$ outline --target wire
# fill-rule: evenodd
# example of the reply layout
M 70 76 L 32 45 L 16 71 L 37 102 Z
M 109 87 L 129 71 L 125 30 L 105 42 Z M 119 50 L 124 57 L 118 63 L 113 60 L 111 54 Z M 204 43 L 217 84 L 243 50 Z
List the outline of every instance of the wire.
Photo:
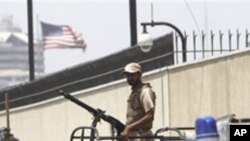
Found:
M 199 33 L 200 33 L 200 29 L 198 23 L 194 14 L 188 2 L 186 1 L 188 0 L 184 0 L 187 7 L 191 15 L 193 20 L 196 25 L 198 32 Z

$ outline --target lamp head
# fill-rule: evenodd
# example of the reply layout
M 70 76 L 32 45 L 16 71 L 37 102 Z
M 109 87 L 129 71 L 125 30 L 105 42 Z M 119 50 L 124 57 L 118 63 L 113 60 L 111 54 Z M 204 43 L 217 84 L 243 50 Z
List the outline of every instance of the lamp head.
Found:
M 146 53 L 147 52 L 149 52 L 152 48 L 153 44 L 153 40 L 148 33 L 144 32 L 143 33 L 139 35 L 138 40 L 138 45 L 142 51 Z

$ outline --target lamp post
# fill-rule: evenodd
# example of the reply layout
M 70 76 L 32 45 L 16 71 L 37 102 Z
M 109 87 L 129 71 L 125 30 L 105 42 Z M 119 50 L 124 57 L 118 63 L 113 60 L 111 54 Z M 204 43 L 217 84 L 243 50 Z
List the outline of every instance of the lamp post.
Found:
M 149 26 L 159 26 L 161 25 L 168 26 L 174 29 L 179 35 L 181 39 L 182 45 L 182 52 L 183 62 L 186 62 L 186 41 L 183 34 L 182 33 L 176 26 L 170 23 L 166 22 L 155 22 L 153 21 L 149 22 L 144 22 L 140 24 L 143 26 L 143 34 L 145 34 L 141 36 L 145 36 L 142 38 L 147 38 L 147 41 L 145 42 L 144 43 L 145 46 L 147 46 L 147 50 L 148 50 L 148 46 L 153 44 L 152 43 L 153 42 L 152 40 L 147 33 L 147 31 L 146 27 Z M 150 40 L 150 38 L 151 39 L 151 43 Z M 138 43 L 139 45 L 141 44 L 139 43 Z

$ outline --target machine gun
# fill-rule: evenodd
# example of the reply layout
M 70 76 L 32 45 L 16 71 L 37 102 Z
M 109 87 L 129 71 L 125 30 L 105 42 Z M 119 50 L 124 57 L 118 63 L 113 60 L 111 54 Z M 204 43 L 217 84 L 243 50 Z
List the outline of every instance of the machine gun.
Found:
M 102 119 L 107 122 L 111 124 L 116 130 L 117 131 L 117 135 L 121 135 L 119 134 L 124 130 L 125 126 L 123 123 L 122 123 L 117 119 L 111 116 L 105 114 L 105 111 L 104 111 L 100 109 L 95 109 L 84 103 L 72 96 L 68 93 L 67 93 L 62 90 L 58 90 L 57 92 L 62 95 L 66 98 L 70 100 L 76 104 L 82 107 L 88 111 L 93 114 L 94 118 L 94 121 L 92 123 L 92 127 L 96 127 L 97 122 L 101 120 L 99 119 Z

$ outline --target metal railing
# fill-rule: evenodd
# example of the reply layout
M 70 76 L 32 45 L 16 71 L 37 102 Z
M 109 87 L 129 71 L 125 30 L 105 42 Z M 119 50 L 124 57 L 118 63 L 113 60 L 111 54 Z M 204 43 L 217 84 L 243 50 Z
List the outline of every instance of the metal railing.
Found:
M 131 136 L 127 138 L 130 139 L 156 139 L 162 141 L 168 141 L 166 140 L 173 141 L 181 141 L 185 140 L 185 134 L 182 132 L 181 131 L 189 130 L 193 130 L 196 128 L 192 127 L 178 127 L 170 128 L 172 127 L 168 127 L 164 128 L 161 128 L 157 130 L 153 136 Z M 106 140 L 123 140 L 123 137 L 121 136 L 100 136 L 100 135 L 96 127 L 82 126 L 80 127 L 78 127 L 74 130 L 73 131 L 70 137 L 70 141 L 78 141 L 91 140 L 95 141 Z M 160 133 L 166 132 L 168 131 L 172 131 L 177 133 L 177 135 L 169 136 L 165 136 Z M 94 134 L 91 134 L 91 132 L 94 132 Z M 89 135 L 86 135 L 86 133 L 88 134 L 89 132 Z
M 152 136 L 129 136 L 128 139 L 153 139 L 163 141 L 196 141 L 196 135 L 194 134 L 198 132 L 195 130 L 201 130 L 199 129 L 195 129 L 195 127 L 162 127 L 164 128 L 160 128 L 157 130 L 155 132 Z M 110 136 L 100 136 L 99 132 L 95 126 L 81 126 L 76 128 L 75 129 L 71 134 L 70 139 L 70 141 L 81 141 L 88 140 L 92 141 L 109 140 L 116 141 L 116 140 L 120 141 L 124 141 L 124 138 L 121 136 L 115 136 L 115 133 Z M 237 125 L 235 124 L 242 125 L 249 125 L 250 123 L 250 118 L 238 118 L 234 117 L 237 115 L 233 114 L 229 114 L 218 118 L 216 120 L 217 131 L 216 132 L 218 131 L 219 137 L 218 137 L 220 141 L 228 141 L 230 140 L 229 131 L 229 126 L 232 124 Z M 205 124 L 202 130 L 206 129 L 206 130 L 210 129 L 210 125 L 205 127 Z M 202 135 L 206 135 L 206 133 L 202 133 Z M 211 136 L 207 136 L 208 138 Z
M 224 53 L 233 51 L 248 47 L 250 46 L 250 44 L 249 37 L 250 33 L 247 28 L 245 31 L 240 32 L 240 31 L 241 30 L 238 29 L 234 30 L 228 30 L 223 32 L 222 30 L 216 31 L 216 32 L 212 30 L 211 31 L 206 33 L 202 30 L 201 32 L 192 31 L 191 35 L 186 33 L 188 32 L 184 31 L 184 34 L 187 46 L 187 50 L 183 51 L 180 45 L 180 38 L 176 32 L 175 34 L 175 49 L 174 47 L 175 64 L 177 64 L 181 62 L 183 62 L 182 53 L 185 52 L 187 57 L 186 60 L 188 61 L 195 60 Z

